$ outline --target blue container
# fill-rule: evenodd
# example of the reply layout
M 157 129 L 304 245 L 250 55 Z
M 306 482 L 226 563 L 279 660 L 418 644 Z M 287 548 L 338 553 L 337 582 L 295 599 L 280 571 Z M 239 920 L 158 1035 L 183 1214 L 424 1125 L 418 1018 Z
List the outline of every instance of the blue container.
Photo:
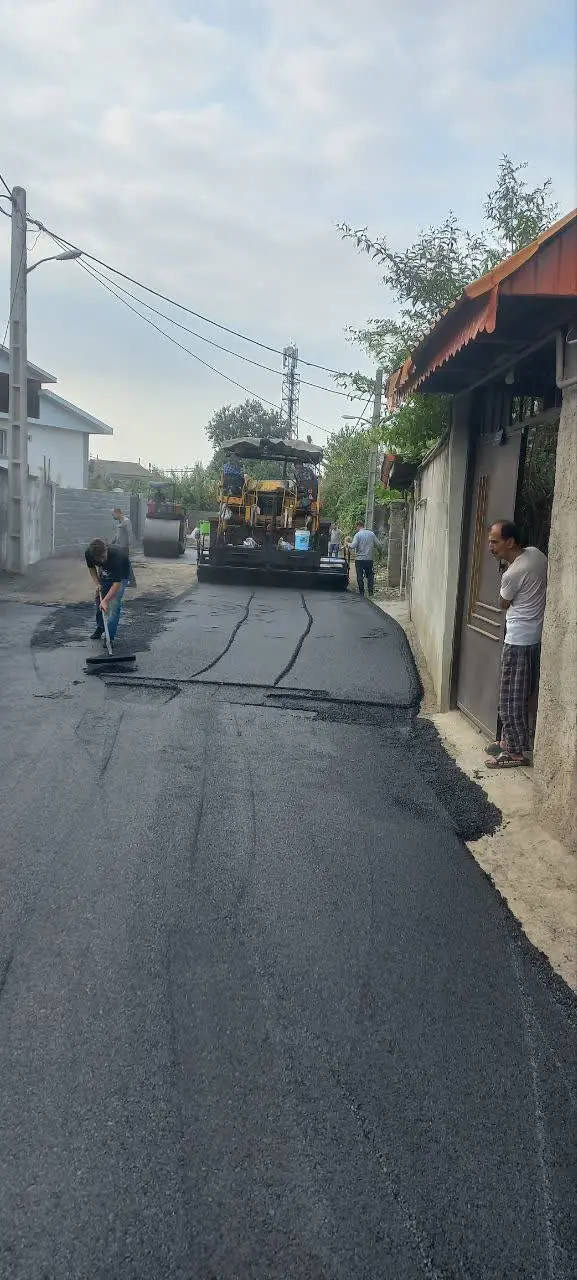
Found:
M 310 531 L 306 529 L 297 529 L 295 531 L 294 546 L 296 551 L 308 551 L 310 544 Z

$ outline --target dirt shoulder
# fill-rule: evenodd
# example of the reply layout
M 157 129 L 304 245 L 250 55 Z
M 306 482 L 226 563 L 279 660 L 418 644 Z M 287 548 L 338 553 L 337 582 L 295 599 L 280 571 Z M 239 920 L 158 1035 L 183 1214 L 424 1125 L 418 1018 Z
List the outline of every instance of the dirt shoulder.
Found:
M 75 557 L 55 557 L 30 566 L 25 576 L 0 573 L 0 601 L 24 604 L 47 605 L 64 605 L 81 604 L 92 600 L 94 593 L 83 556 Z M 178 559 L 149 559 L 136 555 L 132 560 L 137 586 L 130 589 L 130 599 L 158 594 L 172 598 L 182 595 L 196 583 L 196 568 L 188 554 Z

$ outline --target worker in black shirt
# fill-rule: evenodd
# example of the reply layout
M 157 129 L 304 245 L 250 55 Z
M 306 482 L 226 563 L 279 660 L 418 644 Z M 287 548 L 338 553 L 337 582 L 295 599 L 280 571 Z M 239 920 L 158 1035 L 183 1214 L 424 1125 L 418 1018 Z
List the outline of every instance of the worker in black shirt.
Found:
M 85 553 L 86 562 L 91 576 L 97 587 L 96 600 L 96 628 L 91 638 L 95 640 L 104 636 L 103 612 L 106 612 L 110 642 L 114 641 L 118 629 L 123 597 L 130 575 L 130 567 L 127 552 L 120 547 L 110 546 L 102 539 L 94 539 L 89 545 Z

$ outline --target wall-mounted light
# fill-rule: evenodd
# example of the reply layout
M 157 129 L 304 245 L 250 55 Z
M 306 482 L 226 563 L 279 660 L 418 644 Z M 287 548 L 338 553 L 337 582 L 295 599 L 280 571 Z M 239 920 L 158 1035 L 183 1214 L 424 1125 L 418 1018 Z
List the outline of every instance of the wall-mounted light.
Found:
M 513 385 L 515 380 L 515 373 L 514 369 L 510 369 L 505 376 L 504 380 L 506 385 L 509 386 Z

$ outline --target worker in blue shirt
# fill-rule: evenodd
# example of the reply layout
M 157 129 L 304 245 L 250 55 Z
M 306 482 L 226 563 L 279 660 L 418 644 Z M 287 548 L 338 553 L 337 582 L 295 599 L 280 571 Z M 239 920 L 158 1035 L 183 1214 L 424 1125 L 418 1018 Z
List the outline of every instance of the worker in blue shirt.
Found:
M 363 521 L 357 521 L 355 534 L 350 544 L 351 550 L 355 552 L 355 566 L 358 588 L 360 595 L 365 596 L 364 583 L 366 578 L 368 595 L 372 598 L 374 591 L 374 557 L 375 547 L 382 549 L 382 547 L 373 531 L 366 528 Z

